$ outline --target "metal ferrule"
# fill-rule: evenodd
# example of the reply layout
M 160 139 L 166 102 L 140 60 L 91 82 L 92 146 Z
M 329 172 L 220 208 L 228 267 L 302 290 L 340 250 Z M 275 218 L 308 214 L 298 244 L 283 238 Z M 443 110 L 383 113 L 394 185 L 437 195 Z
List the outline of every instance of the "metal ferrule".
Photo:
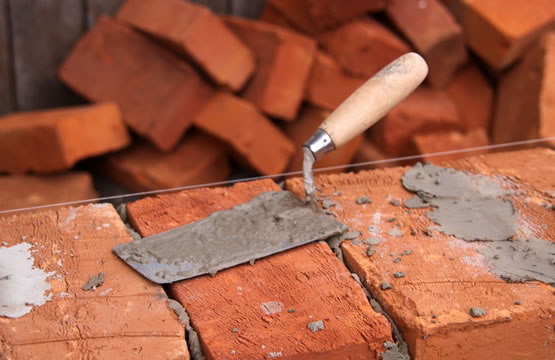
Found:
M 303 146 L 308 147 L 314 155 L 315 160 L 317 160 L 324 156 L 327 153 L 335 149 L 335 145 L 332 140 L 330 136 L 323 130 L 319 128 L 304 144 Z

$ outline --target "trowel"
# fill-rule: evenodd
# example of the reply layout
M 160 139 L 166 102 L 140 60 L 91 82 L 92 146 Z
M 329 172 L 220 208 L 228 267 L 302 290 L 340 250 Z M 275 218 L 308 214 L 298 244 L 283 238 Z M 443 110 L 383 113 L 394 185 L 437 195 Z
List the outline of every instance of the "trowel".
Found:
M 205 274 L 215 275 L 218 271 L 237 265 L 249 262 L 305 244 L 339 235 L 346 231 L 347 227 L 332 216 L 327 215 L 316 203 L 312 167 L 315 162 L 329 152 L 341 146 L 370 127 L 419 86 L 427 74 L 428 68 L 422 57 L 415 53 L 408 53 L 392 62 L 367 81 L 343 102 L 321 125 L 314 134 L 303 146 L 304 157 L 303 170 L 306 199 L 300 199 L 288 191 L 273 191 L 264 193 L 245 203 L 212 214 L 206 218 L 165 232 L 116 246 L 113 251 L 130 266 L 150 280 L 157 283 L 169 283 Z

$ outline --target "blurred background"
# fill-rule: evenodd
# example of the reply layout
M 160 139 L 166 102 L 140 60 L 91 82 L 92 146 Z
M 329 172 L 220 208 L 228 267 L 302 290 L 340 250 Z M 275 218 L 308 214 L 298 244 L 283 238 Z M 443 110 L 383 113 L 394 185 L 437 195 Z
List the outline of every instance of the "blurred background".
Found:
M 416 51 L 426 59 L 430 68 L 426 82 L 375 126 L 314 165 L 335 172 L 412 164 L 419 160 L 437 162 L 491 151 L 516 149 L 532 146 L 555 147 L 555 4 L 554 0 L 299 0 L 0 0 L 0 211 L 109 196 L 115 205 L 138 197 L 116 197 L 124 194 L 216 183 L 259 176 L 275 176 L 276 181 L 298 173 L 302 164 L 301 146 L 336 107 L 374 73 L 405 52 Z

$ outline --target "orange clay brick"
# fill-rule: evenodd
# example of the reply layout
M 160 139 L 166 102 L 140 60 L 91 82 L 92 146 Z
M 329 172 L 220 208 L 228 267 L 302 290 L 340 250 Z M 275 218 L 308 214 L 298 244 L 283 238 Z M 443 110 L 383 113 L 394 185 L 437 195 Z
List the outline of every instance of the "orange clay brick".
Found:
M 23 175 L 0 176 L 0 188 L 3 190 L 0 193 L 0 211 L 60 203 L 72 201 L 92 199 L 97 198 L 97 194 L 94 188 L 92 178 L 89 173 L 83 172 L 72 172 L 56 175 L 39 176 Z M 2 216 L 16 215 L 22 212 L 13 213 L 0 214 Z
M 209 8 L 186 1 L 178 0 L 161 0 L 157 1 L 145 0 L 127 0 L 118 13 L 118 18 L 170 45 L 184 55 L 191 59 L 209 75 L 216 83 L 236 91 L 242 88 L 254 71 L 254 56 L 248 47 L 244 44 L 228 29 L 220 18 L 212 13 Z
M 281 15 L 281 13 L 271 6 L 269 0 L 265 5 L 260 15 L 259 20 L 264 22 L 282 27 L 290 30 L 297 31 L 297 30 L 285 17 Z
M 416 49 L 425 59 L 429 67 L 428 82 L 432 87 L 444 88 L 449 82 L 458 68 L 466 62 L 467 57 L 462 29 L 449 12 L 438 0 L 415 1 L 389 0 L 386 12 L 397 28 L 406 36 Z
M 384 119 L 379 122 L 371 129 L 372 137 L 384 152 L 394 156 L 406 155 L 410 142 L 410 138 L 415 134 L 432 131 L 447 130 L 456 130 L 461 128 L 459 117 L 455 105 L 447 95 L 443 92 L 426 88 L 419 88 L 386 115 Z
M 514 0 L 499 1 L 495 0 L 465 0 L 462 4 L 462 17 L 461 21 L 467 43 L 478 55 L 483 60 L 494 69 L 498 71 L 504 69 L 523 55 L 537 38 L 548 29 L 555 27 L 555 3 L 551 0 L 532 0 L 528 1 Z
M 446 93 L 456 106 L 462 126 L 468 130 L 480 128 L 489 133 L 492 117 L 494 93 L 492 87 L 488 81 L 480 71 L 475 64 L 468 64 L 457 73 L 446 89 Z
M 298 119 L 293 123 L 284 125 L 284 132 L 291 138 L 297 150 L 287 170 L 289 172 L 302 170 L 303 156 L 302 145 L 312 136 L 319 126 L 329 115 L 331 111 L 310 105 L 306 105 L 301 112 Z M 335 166 L 348 165 L 356 154 L 363 140 L 364 134 L 360 134 L 346 144 L 325 156 L 314 164 L 313 169 Z M 340 169 L 337 171 L 343 171 Z
M 326 243 L 317 242 L 259 260 L 253 265 L 240 265 L 219 273 L 215 277 L 203 276 L 175 283 L 170 286 L 172 293 L 187 309 L 191 317 L 192 323 L 200 338 L 204 353 L 208 359 L 265 359 L 273 357 L 281 357 L 287 359 L 336 359 L 340 358 L 363 359 L 377 359 L 385 340 L 391 340 L 391 328 L 386 319 L 373 311 L 360 288 L 343 265 L 334 255 Z M 238 184 L 230 188 L 199 189 L 141 200 L 129 205 L 128 212 L 131 220 L 142 235 L 146 236 L 200 219 L 215 211 L 231 207 L 247 201 L 265 191 L 280 189 L 271 179 Z M 325 328 L 313 334 L 307 327 L 308 322 L 323 320 Z M 168 215 L 168 211 L 177 216 Z
M 141 357 L 152 359 L 189 359 L 183 326 L 168 306 L 167 298 L 161 286 L 149 282 L 120 260 L 112 252 L 113 246 L 132 240 L 125 226 L 112 206 L 108 204 L 100 204 L 0 218 L 0 236 L 4 247 L 10 247 L 23 243 L 29 244 L 35 267 L 52 274 L 46 280 L 52 288 L 45 293 L 52 298 L 43 305 L 33 307 L 29 313 L 18 318 L 0 318 L 0 351 L 5 359 L 76 358 L 125 359 Z M 95 290 L 86 291 L 82 289 L 89 279 L 100 272 L 104 272 L 104 283 Z
M 310 15 L 306 0 L 267 0 L 263 14 L 267 13 L 260 19 L 271 23 L 282 26 L 286 24 L 290 27 L 298 31 L 311 35 L 315 35 L 321 30 L 314 24 Z
M 365 82 L 365 79 L 349 75 L 339 66 L 333 58 L 321 51 L 318 51 L 309 79 L 305 95 L 305 99 L 312 104 L 318 106 L 332 110 L 336 108 L 352 93 Z
M 18 113 L 0 117 L 0 172 L 21 173 L 30 170 L 36 172 L 45 173 L 68 169 L 81 159 L 120 149 L 128 145 L 130 139 L 119 109 L 116 104 L 110 103 L 105 104 Z
M 230 166 L 226 146 L 218 140 L 208 135 L 198 132 L 188 134 L 171 152 L 161 152 L 149 143 L 143 141 L 135 143 L 131 147 L 120 152 L 108 155 L 99 164 L 100 170 L 106 177 L 132 191 L 136 192 L 174 188 L 189 185 L 203 184 L 227 180 L 230 173 Z
M 196 117 L 195 125 L 206 132 L 218 138 L 232 147 L 238 160 L 264 175 L 278 174 L 284 171 L 295 150 L 293 144 L 281 130 L 262 114 L 258 110 L 254 105 L 243 99 L 221 90 L 210 100 Z
M 355 76 L 365 78 L 369 78 L 398 57 L 410 51 L 408 46 L 388 29 L 376 21 L 369 18 L 356 20 L 324 33 L 317 36 L 318 41 L 323 47 L 339 64 L 347 72 Z
M 458 131 L 438 132 L 432 132 L 424 134 L 417 134 L 412 137 L 412 141 L 414 148 L 414 155 L 419 154 L 424 155 L 441 152 L 466 149 L 478 147 L 483 147 L 489 145 L 487 133 L 481 127 L 464 133 Z M 422 161 L 430 161 L 434 163 L 447 160 L 455 159 L 472 155 L 487 153 L 487 149 L 456 154 L 449 154 L 438 156 L 424 156 Z
M 414 163 L 414 161 L 401 161 L 393 160 L 395 156 L 384 153 L 375 143 L 375 142 L 371 140 L 369 136 L 365 136 L 365 137 L 354 159 L 354 163 L 360 163 L 373 162 L 372 164 L 356 166 L 353 170 L 356 171 L 363 169 L 383 168 L 388 167 L 396 166 L 407 165 Z
M 553 336 L 553 317 L 555 313 L 552 286 L 541 282 L 509 283 L 499 278 L 489 271 L 485 258 L 476 250 L 481 246 L 480 242 L 467 242 L 434 231 L 431 238 L 423 233 L 432 224 L 425 215 L 425 209 L 414 209 L 407 212 L 406 207 L 390 205 L 390 200 L 397 199 L 402 203 L 413 195 L 402 189 L 400 178 L 408 168 L 393 168 L 346 174 L 324 175 L 316 178 L 316 185 L 327 195 L 340 191 L 342 195 L 334 198 L 337 218 L 349 225 L 352 230 L 362 232 L 362 238 L 369 236 L 368 227 L 373 224 L 378 230 L 377 235 L 384 240 L 374 247 L 375 253 L 371 258 L 367 254 L 367 245 L 353 245 L 349 242 L 342 243 L 343 255 L 349 268 L 359 275 L 365 285 L 401 329 L 413 359 L 465 359 L 486 360 L 498 358 L 509 359 L 549 359 L 555 351 Z M 555 212 L 540 205 L 553 199 L 547 194 L 554 191 L 555 167 L 555 152 L 546 148 L 518 152 L 490 154 L 450 162 L 445 165 L 456 169 L 490 176 L 514 191 L 510 197 L 525 226 L 537 237 L 555 242 Z M 287 180 L 286 186 L 300 196 L 304 193 L 302 179 Z M 472 318 L 468 312 L 473 306 L 487 309 L 487 316 Z M 358 205 L 355 200 L 360 196 L 370 196 L 372 204 Z M 388 234 L 396 225 L 403 234 L 397 238 Z M 381 284 L 384 280 L 392 284 L 392 289 L 382 290 Z M 413 251 L 410 255 L 400 256 L 401 262 L 393 261 L 405 250 Z M 405 272 L 405 277 L 395 279 L 394 272 Z M 397 218 L 392 223 L 384 220 L 393 217 Z
M 242 40 L 250 47 L 255 56 L 257 64 L 257 71 L 241 95 L 256 105 L 267 114 L 288 121 L 294 120 L 304 95 L 316 51 L 316 44 L 312 39 L 280 27 L 259 21 L 230 17 L 226 17 L 225 21 L 238 36 Z
M 84 97 L 94 102 L 107 101 L 115 101 L 121 108 L 125 122 L 135 131 L 148 139 L 163 151 L 168 151 L 176 145 L 184 132 L 192 123 L 194 116 L 211 94 L 211 89 L 197 73 L 190 66 L 164 47 L 141 35 L 123 24 L 104 16 L 96 23 L 94 27 L 79 40 L 58 71 L 63 82 Z
M 499 143 L 555 136 L 555 32 L 551 32 L 541 39 L 526 55 L 523 60 L 502 77 L 499 83 L 492 131 L 492 142 Z M 551 140 L 551 145 L 555 147 L 555 141 Z

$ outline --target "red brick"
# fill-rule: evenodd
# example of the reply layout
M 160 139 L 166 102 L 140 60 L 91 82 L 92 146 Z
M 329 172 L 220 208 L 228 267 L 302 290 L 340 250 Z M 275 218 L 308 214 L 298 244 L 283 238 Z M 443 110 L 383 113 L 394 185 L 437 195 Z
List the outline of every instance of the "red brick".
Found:
M 371 140 L 369 136 L 365 136 L 365 137 L 355 157 L 354 162 L 355 163 L 376 162 L 368 165 L 360 165 L 353 169 L 356 171 L 363 169 L 383 168 L 395 166 L 407 165 L 407 162 L 394 160 L 395 156 L 384 153 L 375 143 L 375 142 Z
M 202 276 L 170 285 L 172 292 L 187 309 L 191 317 L 192 323 L 199 335 L 207 359 L 225 359 L 229 358 L 260 359 L 277 356 L 289 359 L 323 359 L 354 358 L 377 359 L 385 340 L 391 340 L 391 328 L 386 319 L 373 311 L 361 290 L 348 271 L 324 242 L 310 244 L 259 260 L 253 265 L 242 265 L 220 272 L 214 277 Z M 129 215 L 142 235 L 148 235 L 197 220 L 222 207 L 227 208 L 247 201 L 264 191 L 280 189 L 272 181 L 266 181 L 237 184 L 232 188 L 220 188 L 181 192 L 180 194 L 142 200 L 129 206 Z M 325 329 L 313 334 L 307 327 L 308 322 L 324 320 Z M 275 301 L 276 313 L 266 314 L 262 304 Z M 171 204 L 172 209 L 179 213 L 178 218 L 168 218 L 166 204 Z M 157 224 L 156 231 L 147 225 Z M 292 308 L 296 309 L 292 314 L 288 311 Z
M 302 145 L 312 136 L 319 126 L 329 115 L 331 111 L 314 106 L 306 105 L 301 112 L 298 119 L 293 123 L 284 125 L 284 130 L 294 143 L 297 150 L 291 161 L 287 170 L 289 172 L 302 170 L 303 156 Z M 363 140 L 364 134 L 361 134 L 341 147 L 327 154 L 321 159 L 316 162 L 313 167 L 314 169 L 335 166 L 348 165 L 356 154 Z
M 364 83 L 366 79 L 349 75 L 340 67 L 332 57 L 321 51 L 318 51 L 308 82 L 305 97 L 307 101 L 315 105 L 332 110 L 336 108 L 359 87 Z
M 408 213 L 402 206 L 394 206 L 389 203 L 390 199 L 406 200 L 412 196 L 402 188 L 400 179 L 406 168 L 394 168 L 349 174 L 326 175 L 316 178 L 316 185 L 327 195 L 341 190 L 342 195 L 334 198 L 337 217 L 351 227 L 352 231 L 361 231 L 367 237 L 369 225 L 377 225 L 382 242 L 373 248 L 377 251 L 371 258 L 366 255 L 367 247 L 344 242 L 342 246 L 344 257 L 349 267 L 359 275 L 368 289 L 397 324 L 408 343 L 411 354 L 415 359 L 467 359 L 486 360 L 495 358 L 512 359 L 532 358 L 549 359 L 555 350 L 553 342 L 553 316 L 555 312 L 552 286 L 540 282 L 510 283 L 495 276 L 488 268 L 484 258 L 477 250 L 481 246 L 480 242 L 467 242 L 435 232 L 431 238 L 423 233 L 431 223 L 424 214 L 425 210 L 412 210 Z M 448 166 L 461 170 L 491 176 L 516 191 L 510 197 L 519 213 L 535 236 L 555 242 L 555 212 L 537 205 L 543 201 L 551 201 L 545 191 L 553 191 L 555 152 L 545 149 L 493 154 L 449 162 Z M 387 233 L 396 225 L 383 219 L 396 216 L 398 226 L 405 235 L 394 238 Z M 475 305 L 487 309 L 488 314 L 481 318 L 471 318 L 467 311 Z M 286 186 L 298 194 L 303 194 L 302 179 L 287 181 Z M 412 250 L 412 254 L 395 263 L 390 253 L 400 254 L 404 250 Z M 357 205 L 355 199 L 362 195 L 370 196 L 373 204 Z M 384 280 L 390 282 L 393 288 L 383 292 L 379 287 Z M 404 278 L 394 278 L 393 274 L 400 271 L 407 273 Z M 409 235 L 412 228 L 418 233 L 413 236 Z
M 54 204 L 72 201 L 93 199 L 98 196 L 93 185 L 92 178 L 89 173 L 83 172 L 73 172 L 58 175 L 40 176 L 22 175 L 0 176 L 0 187 L 2 191 L 0 194 L 0 211 Z M 14 213 L 0 214 L 0 216 L 15 215 L 22 213 L 20 212 Z
M 468 64 L 457 73 L 446 89 L 446 93 L 455 104 L 463 127 L 468 130 L 480 128 L 489 133 L 492 117 L 494 93 L 492 87 L 488 81 L 480 71 L 475 64 Z
M 355 76 L 366 78 L 372 77 L 375 73 L 398 57 L 410 51 L 409 47 L 388 29 L 374 20 L 367 18 L 353 21 L 333 30 L 320 34 L 317 38 L 325 50 L 342 66 L 344 70 Z
M 415 149 L 414 154 L 419 154 L 423 155 L 441 152 L 466 149 L 477 147 L 483 147 L 489 145 L 487 133 L 481 127 L 464 133 L 458 131 L 438 132 L 432 132 L 424 134 L 418 134 L 413 136 L 412 141 Z M 487 150 L 480 150 L 478 151 L 467 152 L 456 154 L 452 154 L 437 156 L 424 156 L 423 161 L 430 161 L 434 163 L 442 161 L 455 159 L 472 155 L 482 154 L 487 152 Z
M 463 4 L 461 23 L 463 27 L 466 41 L 471 48 L 486 62 L 495 70 L 500 70 L 507 67 L 525 53 L 534 41 L 547 29 L 555 27 L 555 3 L 551 0 L 533 0 L 529 1 L 513 0 L 500 1 L 494 0 L 465 0 Z
M 274 19 L 279 16 L 280 17 L 294 28 L 300 31 L 311 35 L 315 35 L 321 31 L 314 23 L 309 13 L 309 10 L 307 4 L 307 0 L 267 0 L 266 3 L 265 8 L 270 8 L 273 13 L 275 14 Z
M 527 54 L 522 61 L 509 71 L 499 82 L 492 134 L 492 142 L 498 143 L 555 136 L 555 103 L 554 99 L 555 87 L 555 32 L 551 32 L 541 39 Z M 555 141 L 551 141 L 551 145 L 555 147 Z
M 180 0 L 161 0 L 157 1 L 145 0 L 127 0 L 118 13 L 118 18 L 170 45 L 199 65 L 216 83 L 236 91 L 242 88 L 254 71 L 254 56 L 248 47 L 244 44 L 228 29 L 220 18 L 212 13 L 209 8 Z
M 227 146 L 211 136 L 198 132 L 188 134 L 171 152 L 162 152 L 147 142 L 137 142 L 129 148 L 117 153 L 106 156 L 100 163 L 100 169 L 108 178 L 132 191 L 137 192 L 173 188 L 191 185 L 203 184 L 227 180 L 230 174 L 230 165 L 227 153 Z
M 0 172 L 21 173 L 29 170 L 41 173 L 67 169 L 71 168 L 78 160 L 123 148 L 129 144 L 130 139 L 119 109 L 115 104 L 111 103 L 97 105 L 18 113 L 0 117 Z
M 60 68 L 59 73 L 62 81 L 74 90 L 91 101 L 115 101 L 121 108 L 125 121 L 134 131 L 147 138 L 160 149 L 167 151 L 175 146 L 183 133 L 192 123 L 193 117 L 210 95 L 211 89 L 191 67 L 168 50 L 122 24 L 103 16 L 91 30 L 80 39 Z
M 410 145 L 410 138 L 415 134 L 422 132 L 444 130 L 456 130 L 461 128 L 459 119 L 455 105 L 445 93 L 440 91 L 424 88 L 419 88 L 385 116 L 385 118 L 375 125 L 371 130 L 373 138 L 383 151 L 394 156 L 402 155 L 406 155 L 408 146 Z
M 140 357 L 156 359 L 189 359 L 183 326 L 167 305 L 167 298 L 161 286 L 149 282 L 120 260 L 112 252 L 112 248 L 119 243 L 131 241 L 131 237 L 116 211 L 109 203 L 42 212 L 0 219 L 0 237 L 7 247 L 23 242 L 31 244 L 35 267 L 54 274 L 47 279 L 53 289 L 46 292 L 51 295 L 51 300 L 40 306 L 36 306 L 27 314 L 19 318 L 0 318 L 0 350 L 6 359 L 57 358 L 85 358 L 124 359 Z M 95 291 L 83 291 L 82 287 L 90 278 L 100 272 L 105 272 L 105 282 Z
M 259 20 L 271 24 L 276 25 L 289 30 L 297 31 L 293 24 L 292 24 L 277 10 L 271 6 L 271 2 L 267 1 L 260 15 Z
M 415 1 L 389 0 L 386 12 L 397 28 L 406 36 L 416 49 L 425 59 L 429 67 L 429 71 L 427 79 L 430 85 L 434 87 L 443 88 L 447 85 L 458 68 L 466 62 L 467 57 L 462 29 L 444 6 L 437 0 Z
M 266 175 L 281 173 L 286 167 L 295 151 L 293 143 L 282 133 L 280 129 L 262 114 L 258 110 L 255 106 L 245 100 L 221 90 L 210 100 L 196 117 L 195 125 L 210 134 L 220 139 L 232 147 L 238 159 L 260 173 Z
M 291 121 L 295 118 L 303 97 L 317 48 L 314 40 L 277 26 L 258 21 L 229 17 L 225 17 L 226 22 L 231 28 L 254 52 L 257 64 L 257 72 L 241 95 L 259 107 L 263 112 L 281 119 Z

